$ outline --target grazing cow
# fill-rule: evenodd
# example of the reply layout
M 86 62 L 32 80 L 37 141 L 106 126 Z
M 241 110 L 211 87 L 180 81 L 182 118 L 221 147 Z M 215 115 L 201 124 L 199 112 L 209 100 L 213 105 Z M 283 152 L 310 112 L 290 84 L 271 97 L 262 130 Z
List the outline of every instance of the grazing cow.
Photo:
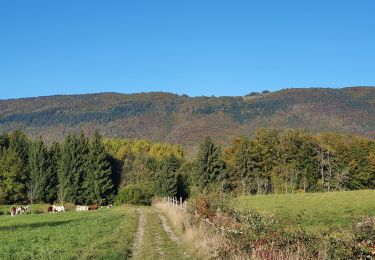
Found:
M 16 210 L 16 215 L 19 214 L 21 214 L 21 207 L 17 207 Z
M 29 211 L 29 206 L 23 206 L 25 207 L 21 206 L 20 209 L 20 214 L 24 213 L 25 212 Z
M 29 206 L 21 206 L 17 207 L 12 207 L 10 210 L 11 216 L 14 216 L 18 214 L 21 214 L 28 211 L 29 210 Z
M 63 206 L 57 206 L 53 205 L 52 207 L 52 211 L 55 213 L 56 212 L 65 212 L 65 207 Z
M 88 208 L 88 210 L 98 210 L 99 209 L 99 205 L 95 204 L 94 205 L 90 205 Z
M 113 208 L 113 206 L 114 205 L 110 204 L 106 207 L 109 209 Z
M 12 217 L 16 215 L 17 213 L 17 208 L 16 207 L 12 207 L 11 206 L 10 211 Z
M 48 213 L 53 213 L 53 206 L 49 206 L 47 209 Z
M 86 206 L 77 205 L 76 208 L 77 213 L 79 211 L 87 211 L 90 209 L 88 208 L 90 207 Z

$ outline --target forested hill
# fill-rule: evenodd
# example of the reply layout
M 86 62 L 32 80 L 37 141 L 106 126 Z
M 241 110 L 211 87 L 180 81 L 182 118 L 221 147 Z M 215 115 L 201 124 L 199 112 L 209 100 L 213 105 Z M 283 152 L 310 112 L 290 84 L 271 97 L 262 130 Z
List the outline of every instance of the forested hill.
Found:
M 0 100 L 0 131 L 8 131 L 16 129 L 23 130 L 33 136 L 41 136 L 47 140 L 61 139 L 70 132 L 76 131 L 82 128 L 90 134 L 97 128 L 104 136 L 115 137 L 140 138 L 186 144 L 198 142 L 206 135 L 213 136 L 217 141 L 228 142 L 233 136 L 244 135 L 251 135 L 256 128 L 264 127 L 281 128 L 300 128 L 309 129 L 313 132 L 332 131 L 357 134 L 375 138 L 375 87 L 353 87 L 340 89 L 319 88 L 299 89 L 287 89 L 275 92 L 263 94 L 253 94 L 241 97 L 191 97 L 165 93 L 122 94 L 110 93 L 45 97 L 5 100 Z

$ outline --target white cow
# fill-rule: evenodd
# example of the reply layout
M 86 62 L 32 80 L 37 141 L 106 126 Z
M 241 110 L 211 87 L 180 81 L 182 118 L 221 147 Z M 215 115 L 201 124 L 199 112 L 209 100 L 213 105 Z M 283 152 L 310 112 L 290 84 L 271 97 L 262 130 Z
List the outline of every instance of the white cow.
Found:
M 57 206 L 53 205 L 52 208 L 52 212 L 55 212 L 53 213 L 58 212 L 65 212 L 65 207 L 63 206 Z
M 29 206 L 21 206 L 17 207 L 12 207 L 10 210 L 11 216 L 15 216 L 16 215 L 21 214 L 28 211 L 29 210 Z
M 25 212 L 29 211 L 29 206 L 23 206 L 19 207 L 20 209 L 19 208 L 20 214 L 21 214 Z

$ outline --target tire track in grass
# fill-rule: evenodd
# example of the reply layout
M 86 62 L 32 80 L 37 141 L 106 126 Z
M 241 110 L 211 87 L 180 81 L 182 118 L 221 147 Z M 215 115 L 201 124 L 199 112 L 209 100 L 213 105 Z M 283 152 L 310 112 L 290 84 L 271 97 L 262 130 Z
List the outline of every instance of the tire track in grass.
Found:
M 186 253 L 181 240 L 173 230 L 165 216 L 153 208 L 149 207 L 142 207 L 138 209 L 141 215 L 142 212 L 144 220 L 140 220 L 143 231 L 139 231 L 135 243 L 133 258 L 135 260 L 142 259 L 140 260 L 155 259 L 161 260 L 190 259 L 195 259 L 187 254 Z
M 168 235 L 170 239 L 178 244 L 180 244 L 180 240 L 179 239 L 174 233 L 168 223 L 167 219 L 163 215 L 159 214 L 158 215 L 162 223 L 162 226 L 164 230 Z
M 147 221 L 147 220 L 143 211 L 138 209 L 137 211 L 139 215 L 139 221 L 135 238 L 134 242 L 132 258 L 136 259 L 139 255 L 141 248 L 144 235 L 144 231 Z

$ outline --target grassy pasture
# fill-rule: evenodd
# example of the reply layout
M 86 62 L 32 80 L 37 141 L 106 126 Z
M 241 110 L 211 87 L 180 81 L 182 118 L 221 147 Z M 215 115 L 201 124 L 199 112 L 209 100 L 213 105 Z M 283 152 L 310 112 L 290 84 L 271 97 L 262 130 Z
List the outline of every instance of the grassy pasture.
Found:
M 235 200 L 235 207 L 242 209 L 252 208 L 266 215 L 270 215 L 274 216 L 282 222 L 288 224 L 294 225 L 298 223 L 308 231 L 312 232 L 325 231 L 337 228 L 347 228 L 351 226 L 353 219 L 357 219 L 366 216 L 375 216 L 375 190 L 363 190 L 359 191 L 332 192 L 326 193 L 304 193 L 284 195 L 271 195 L 249 196 L 242 196 Z
M 101 258 L 110 259 L 127 258 L 131 252 L 132 245 L 137 226 L 138 216 L 134 209 L 129 207 L 115 207 L 117 208 L 85 212 L 71 212 L 51 214 L 32 214 L 18 215 L 14 218 L 7 215 L 0 216 L 0 259 L 70 259 Z
M 36 214 L 47 213 L 48 207 L 52 205 L 48 204 L 32 204 L 34 205 L 30 206 L 30 212 L 28 213 Z M 10 215 L 10 208 L 12 207 L 25 206 L 27 205 L 0 205 L 0 215 Z M 65 206 L 67 211 L 75 211 L 76 207 L 74 204 L 71 204 L 67 203 L 69 204 L 64 204 Z

